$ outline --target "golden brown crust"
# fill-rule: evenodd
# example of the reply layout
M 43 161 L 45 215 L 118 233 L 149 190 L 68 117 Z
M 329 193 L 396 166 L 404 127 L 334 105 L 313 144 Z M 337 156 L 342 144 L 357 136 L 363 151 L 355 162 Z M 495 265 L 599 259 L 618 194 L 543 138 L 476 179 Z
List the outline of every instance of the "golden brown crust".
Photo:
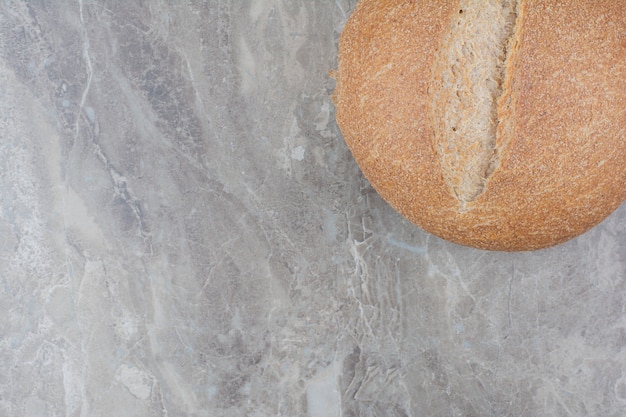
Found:
M 429 232 L 458 243 L 491 250 L 532 250 L 558 244 L 582 233 L 597 224 L 617 208 L 626 197 L 626 0 L 571 2 L 567 1 L 529 0 L 521 3 L 513 65 L 509 65 L 505 88 L 511 93 L 499 101 L 499 117 L 508 118 L 506 125 L 499 126 L 500 141 L 506 134 L 507 145 L 483 192 L 462 211 L 442 179 L 441 166 L 432 143 L 431 102 L 428 89 L 437 48 L 454 13 L 458 13 L 458 1 L 437 2 L 396 0 L 360 0 L 340 39 L 336 92 L 337 120 L 346 141 L 363 172 L 383 198 L 408 219 Z

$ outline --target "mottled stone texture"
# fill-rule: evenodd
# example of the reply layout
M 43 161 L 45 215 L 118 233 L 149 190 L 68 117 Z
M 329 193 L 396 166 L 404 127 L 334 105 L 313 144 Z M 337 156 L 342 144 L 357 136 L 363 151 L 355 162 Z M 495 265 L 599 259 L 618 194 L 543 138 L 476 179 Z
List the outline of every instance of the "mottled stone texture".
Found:
M 347 416 L 626 416 L 626 206 L 584 236 L 557 247 L 533 253 L 490 253 L 445 243 L 406 222 L 378 197 L 358 170 L 335 124 L 328 71 L 336 66 L 336 41 L 355 0 L 93 1 L 3 1 L 0 7 L 0 416 Z

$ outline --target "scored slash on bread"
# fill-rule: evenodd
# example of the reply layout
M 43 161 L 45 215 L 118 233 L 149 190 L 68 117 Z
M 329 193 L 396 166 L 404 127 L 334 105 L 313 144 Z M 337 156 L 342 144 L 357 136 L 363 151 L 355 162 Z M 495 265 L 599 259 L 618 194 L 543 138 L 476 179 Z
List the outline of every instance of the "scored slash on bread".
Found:
M 432 120 L 435 148 L 441 163 L 443 179 L 463 210 L 466 202 L 473 201 L 484 191 L 486 183 L 497 165 L 501 148 L 505 143 L 497 143 L 496 138 L 499 125 L 505 122 L 503 115 L 498 110 L 499 98 L 503 96 L 507 72 L 514 64 L 510 58 L 515 43 L 515 31 L 517 18 L 520 14 L 516 9 L 517 2 L 513 0 L 498 1 L 473 0 L 460 2 L 458 14 L 454 15 L 434 57 L 429 94 L 432 98 Z

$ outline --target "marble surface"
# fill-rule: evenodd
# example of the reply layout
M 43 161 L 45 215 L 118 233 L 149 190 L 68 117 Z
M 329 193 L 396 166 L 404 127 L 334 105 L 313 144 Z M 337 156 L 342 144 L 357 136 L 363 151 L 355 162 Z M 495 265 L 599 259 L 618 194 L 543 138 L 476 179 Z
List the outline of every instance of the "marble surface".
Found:
M 588 233 L 561 246 L 532 253 L 491 253 L 458 246 L 428 235 L 403 219 L 378 197 L 356 167 L 335 123 L 328 70 L 335 68 L 338 36 L 356 0 L 84 1 L 4 1 L 0 9 L 0 416 L 624 416 L 626 410 L 626 206 Z

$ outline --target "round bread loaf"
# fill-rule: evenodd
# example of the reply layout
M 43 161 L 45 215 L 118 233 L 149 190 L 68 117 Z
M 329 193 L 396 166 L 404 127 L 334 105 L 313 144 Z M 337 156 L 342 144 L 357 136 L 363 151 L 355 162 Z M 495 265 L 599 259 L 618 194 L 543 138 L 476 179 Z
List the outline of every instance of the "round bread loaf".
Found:
M 582 0 L 577 2 L 549 0 L 478 0 L 472 1 L 360 0 L 340 37 L 337 85 L 333 98 L 337 109 L 337 122 L 361 170 L 380 195 L 405 217 L 425 230 L 450 241 L 483 249 L 513 251 L 538 249 L 561 243 L 588 230 L 614 211 L 626 197 L 626 0 Z

